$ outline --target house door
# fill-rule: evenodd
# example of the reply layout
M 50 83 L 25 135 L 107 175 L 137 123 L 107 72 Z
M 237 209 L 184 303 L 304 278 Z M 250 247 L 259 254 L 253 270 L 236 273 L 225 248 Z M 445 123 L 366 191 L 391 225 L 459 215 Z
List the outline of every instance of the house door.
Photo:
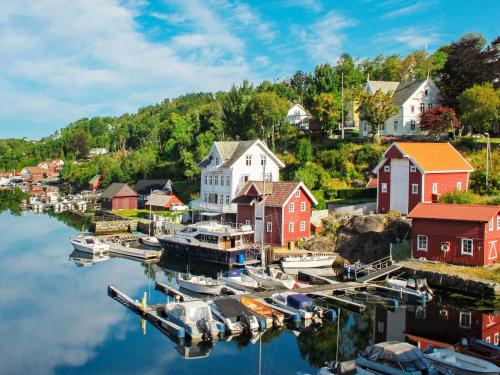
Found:
M 395 159 L 391 159 L 390 172 L 390 210 L 406 214 L 408 213 L 409 187 L 409 164 L 408 159 Z
M 496 246 L 497 242 L 496 240 L 489 242 L 489 253 L 488 258 L 489 260 L 493 260 L 497 259 L 497 250 Z

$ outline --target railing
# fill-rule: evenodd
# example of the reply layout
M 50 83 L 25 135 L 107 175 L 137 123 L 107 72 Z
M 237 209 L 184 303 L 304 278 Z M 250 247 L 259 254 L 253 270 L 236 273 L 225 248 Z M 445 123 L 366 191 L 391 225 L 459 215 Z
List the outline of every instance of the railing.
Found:
M 237 211 L 237 205 L 235 204 L 219 204 L 213 203 L 202 202 L 198 203 L 195 203 L 193 207 L 194 208 L 198 208 L 204 210 L 213 211 L 223 213 L 236 213 Z

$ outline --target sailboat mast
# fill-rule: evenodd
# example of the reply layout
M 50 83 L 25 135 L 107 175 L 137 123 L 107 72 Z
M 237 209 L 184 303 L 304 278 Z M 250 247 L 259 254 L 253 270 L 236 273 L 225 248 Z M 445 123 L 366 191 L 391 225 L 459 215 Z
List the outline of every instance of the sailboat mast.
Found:
M 265 232 L 266 228 L 265 219 L 265 173 L 266 159 L 264 159 L 263 166 L 263 183 L 262 204 L 262 227 L 261 248 L 261 264 L 263 268 L 264 268 L 266 264 L 265 253 Z

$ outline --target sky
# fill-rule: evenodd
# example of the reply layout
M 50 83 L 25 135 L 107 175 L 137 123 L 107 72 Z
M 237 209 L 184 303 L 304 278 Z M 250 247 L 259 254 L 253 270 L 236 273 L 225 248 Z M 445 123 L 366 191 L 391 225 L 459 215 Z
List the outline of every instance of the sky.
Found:
M 245 79 L 258 83 L 262 81 L 287 78 L 297 70 L 311 71 L 319 63 L 334 63 L 341 53 L 346 52 L 359 59 L 394 53 L 403 54 L 427 47 L 430 51 L 457 39 L 466 32 L 481 32 L 489 42 L 499 35 L 500 7 L 497 0 L 283 0 L 264 1 L 219 0 L 17 0 L 0 2 L 0 138 L 25 136 L 34 140 L 49 135 L 79 118 L 137 112 L 139 108 L 190 92 L 226 90 Z

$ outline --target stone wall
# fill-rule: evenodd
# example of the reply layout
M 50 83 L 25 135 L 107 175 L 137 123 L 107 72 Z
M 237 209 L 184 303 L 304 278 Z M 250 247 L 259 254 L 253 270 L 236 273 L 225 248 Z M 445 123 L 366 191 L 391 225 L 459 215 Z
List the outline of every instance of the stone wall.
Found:
M 329 203 L 328 206 L 328 211 L 338 216 L 351 215 L 365 215 L 371 213 L 376 212 L 376 202 L 366 202 L 368 203 L 363 203 L 350 205 L 346 205 Z
M 136 231 L 137 229 L 137 221 L 125 220 L 116 220 L 112 221 L 98 221 L 94 222 L 93 227 L 94 233 L 99 234 Z

